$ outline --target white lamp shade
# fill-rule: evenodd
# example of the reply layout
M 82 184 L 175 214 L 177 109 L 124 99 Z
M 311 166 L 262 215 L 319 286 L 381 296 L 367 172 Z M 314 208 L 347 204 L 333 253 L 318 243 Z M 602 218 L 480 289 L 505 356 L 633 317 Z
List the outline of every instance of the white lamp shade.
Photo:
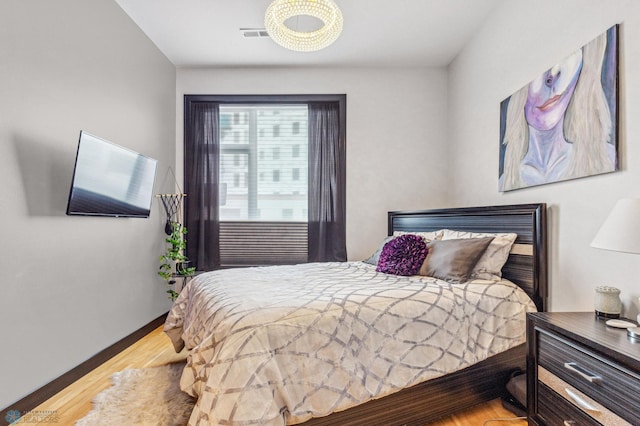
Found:
M 629 253 L 640 253 L 640 199 L 635 199 L 629 198 L 619 200 L 616 204 L 596 235 L 591 244 L 592 247 Z

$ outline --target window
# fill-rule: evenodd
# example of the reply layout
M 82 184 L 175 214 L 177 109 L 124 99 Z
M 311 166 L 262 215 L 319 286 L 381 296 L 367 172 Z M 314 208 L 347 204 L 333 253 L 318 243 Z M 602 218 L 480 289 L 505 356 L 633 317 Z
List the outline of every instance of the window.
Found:
M 344 219 L 345 175 L 345 150 L 346 95 L 280 95 L 276 96 L 232 95 L 185 95 L 185 193 L 185 221 L 191 237 L 187 239 L 187 254 L 199 269 L 204 270 L 241 265 L 257 265 L 346 260 Z M 327 173 L 326 163 L 331 165 L 331 173 Z
M 228 187 L 225 205 L 219 205 L 220 228 L 219 247 L 221 264 L 226 265 L 303 262 L 307 260 L 307 229 L 308 185 L 305 174 L 299 172 L 308 168 L 308 158 L 299 154 L 307 151 L 308 137 L 306 130 L 308 119 L 308 109 L 306 105 L 226 105 L 222 104 L 219 111 L 221 122 L 229 123 L 226 133 L 220 132 L 220 169 L 219 176 L 221 187 Z M 297 123 L 298 132 L 294 135 L 285 135 L 279 129 L 292 127 L 292 122 Z M 282 171 L 297 169 L 295 177 Z M 228 139 L 227 134 L 233 135 L 233 140 Z M 256 240 L 247 239 L 248 235 Z M 246 117 L 245 121 L 238 117 Z

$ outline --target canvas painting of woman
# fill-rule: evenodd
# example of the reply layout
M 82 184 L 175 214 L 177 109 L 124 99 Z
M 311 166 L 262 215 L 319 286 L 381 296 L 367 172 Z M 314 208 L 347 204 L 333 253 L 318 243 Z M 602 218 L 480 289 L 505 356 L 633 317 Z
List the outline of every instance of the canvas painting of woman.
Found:
M 547 70 L 501 103 L 499 191 L 506 191 L 615 171 L 618 167 L 617 148 L 618 26 L 617 24 L 586 45 L 570 54 L 566 59 Z

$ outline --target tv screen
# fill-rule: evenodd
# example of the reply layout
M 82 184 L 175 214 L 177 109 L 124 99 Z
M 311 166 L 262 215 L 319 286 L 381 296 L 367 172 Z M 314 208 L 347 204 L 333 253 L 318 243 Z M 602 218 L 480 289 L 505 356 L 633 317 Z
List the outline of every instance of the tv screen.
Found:
M 145 156 L 97 137 L 81 130 L 74 171 L 67 208 L 67 215 L 111 216 L 116 217 L 149 217 L 156 169 L 156 160 Z

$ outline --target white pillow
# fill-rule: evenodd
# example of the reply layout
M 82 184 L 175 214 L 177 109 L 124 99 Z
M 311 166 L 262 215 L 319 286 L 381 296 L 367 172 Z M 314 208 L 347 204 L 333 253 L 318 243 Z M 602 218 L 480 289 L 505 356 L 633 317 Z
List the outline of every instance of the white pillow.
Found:
M 501 279 L 502 275 L 501 270 L 508 258 L 511 249 L 517 237 L 517 233 L 478 233 L 472 232 L 443 229 L 442 240 L 455 239 L 493 237 L 495 238 L 489 245 L 484 253 L 480 258 L 473 269 L 470 278 L 473 279 L 483 279 L 497 281 Z

